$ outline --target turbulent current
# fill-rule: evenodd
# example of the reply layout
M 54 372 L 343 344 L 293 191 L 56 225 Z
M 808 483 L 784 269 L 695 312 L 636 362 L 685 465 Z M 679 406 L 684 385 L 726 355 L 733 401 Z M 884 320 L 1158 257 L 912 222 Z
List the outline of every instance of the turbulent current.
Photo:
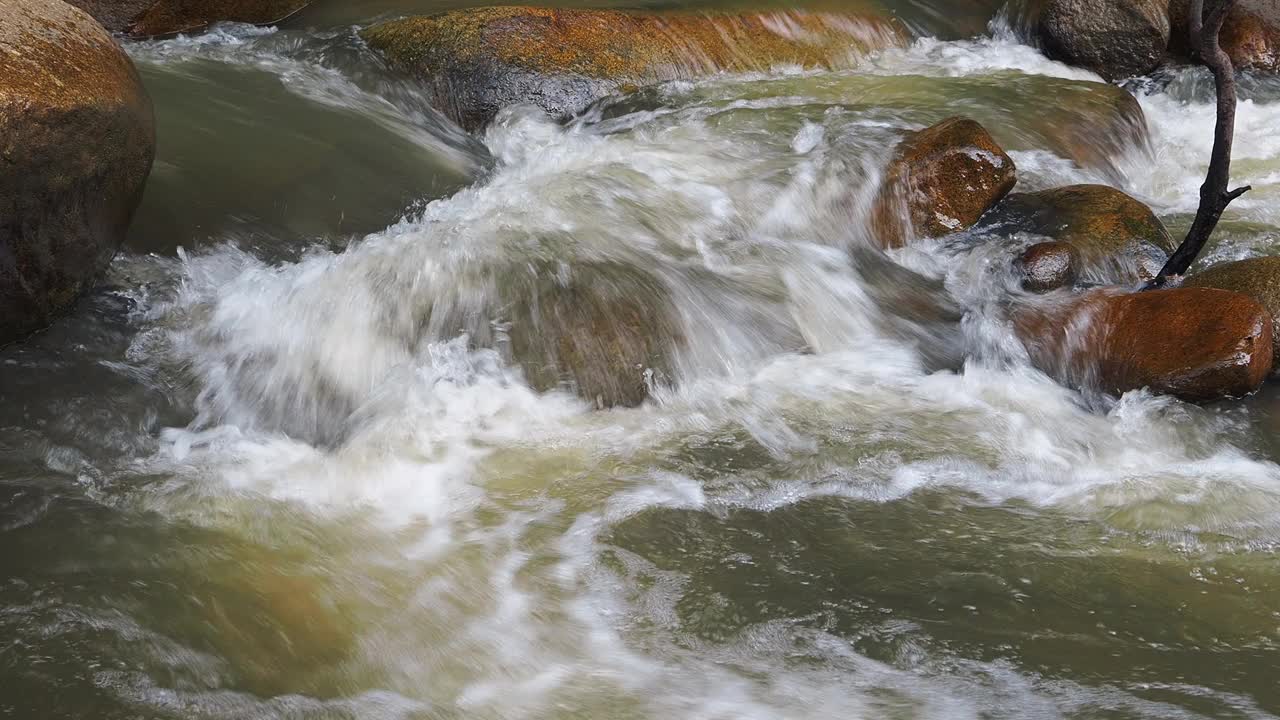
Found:
M 206 35 L 129 46 L 158 108 L 160 154 L 129 243 L 94 296 L 41 337 L 0 351 L 0 715 L 37 718 L 1262 718 L 1280 715 L 1280 401 L 1273 388 L 1241 404 L 1198 407 L 1136 391 L 1116 400 L 1063 387 L 1030 367 L 1004 310 L 1020 293 L 1006 268 L 1023 237 L 983 243 L 965 236 L 884 253 L 870 243 L 869 210 L 891 149 L 903 133 L 961 113 L 983 122 L 1015 159 L 1022 191 L 1089 181 L 1117 186 L 1150 204 L 1177 236 L 1190 223 L 1212 138 L 1212 84 L 1202 72 L 1179 68 L 1131 85 L 1145 118 L 1122 133 L 1099 77 L 1049 61 L 998 21 L 975 40 L 918 39 L 841 71 L 722 75 L 606 99 L 565 125 L 522 106 L 505 110 L 485 132 L 469 136 L 432 111 L 413 85 L 384 72 L 347 25 L 324 29 L 222 27 Z M 509 356 L 513 342 L 549 331 L 522 309 L 546 286 L 612 282 L 675 346 L 669 369 L 647 376 L 651 398 L 639 408 L 602 410 L 564 389 L 539 392 Z M 1237 127 L 1236 179 L 1256 188 L 1233 206 L 1206 262 L 1280 252 L 1280 82 L 1246 76 Z

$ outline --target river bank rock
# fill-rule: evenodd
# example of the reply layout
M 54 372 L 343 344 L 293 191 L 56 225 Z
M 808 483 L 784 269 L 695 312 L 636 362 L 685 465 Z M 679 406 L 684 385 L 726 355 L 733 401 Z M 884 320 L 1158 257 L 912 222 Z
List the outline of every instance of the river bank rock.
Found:
M 1237 70 L 1247 69 L 1274 72 L 1280 72 L 1280 0 L 1238 0 L 1224 24 L 1220 37 L 1222 47 L 1231 59 Z M 1188 14 L 1189 0 L 1172 0 L 1170 7 L 1172 33 L 1170 49 L 1175 55 L 1185 59 L 1190 56 L 1189 28 Z
M 1215 289 L 1185 288 L 1123 294 L 1098 290 L 1047 310 L 1042 308 L 1020 310 L 1014 317 L 1015 328 L 1035 365 L 1064 383 L 1119 394 L 1141 388 L 1195 402 L 1242 397 L 1256 391 L 1271 371 L 1273 363 L 1274 330 L 1270 312 L 1247 295 Z
M 472 8 L 381 23 L 360 34 L 393 67 L 417 75 L 427 86 L 433 105 L 469 131 L 484 127 L 502 107 L 531 102 L 558 119 L 578 114 L 602 96 L 660 82 L 695 77 L 721 71 L 766 70 L 779 64 L 829 68 L 847 66 L 866 52 L 904 43 L 906 33 L 887 15 L 872 13 L 809 13 L 796 11 L 755 14 L 712 15 L 687 13 L 651 13 L 523 7 Z
M 1037 26 L 1037 36 L 1046 54 L 1051 58 L 1093 71 L 1109 80 L 1117 80 L 1148 73 L 1158 67 L 1164 58 L 1170 39 L 1169 0 L 1045 0 L 1039 14 Z
M 1016 169 L 1013 161 L 980 124 L 967 118 L 953 117 L 922 130 L 910 134 L 899 143 L 890 161 L 873 209 L 873 227 L 885 247 L 902 247 L 910 237 L 933 238 L 964 230 L 974 225 L 980 217 L 1011 191 L 1016 182 Z
M 1261 304 L 1270 314 L 1276 327 L 1280 327 L 1280 257 L 1259 257 L 1244 260 L 1219 264 L 1187 278 L 1183 283 L 1183 287 L 1202 287 L 1222 289 L 1247 295 Z M 1280 331 L 1276 335 L 1275 360 L 1280 365 Z
M 650 381 L 660 381 L 668 376 L 672 355 L 681 338 L 674 307 L 664 286 L 646 273 L 612 262 L 576 263 L 566 272 L 546 265 L 515 272 L 503 280 L 502 294 L 511 309 L 509 337 L 511 357 L 521 366 L 530 385 L 536 390 L 567 389 L 600 408 L 638 406 L 648 397 Z
M 1157 273 L 1176 244 L 1164 225 L 1146 205 L 1119 190 L 1104 185 L 1073 185 L 1036 192 L 1011 194 L 983 220 L 983 226 L 1005 232 L 1023 232 L 1048 238 L 1071 247 L 1076 253 L 1077 274 L 1081 279 L 1105 283 L 1133 283 L 1149 279 Z
M 69 0 L 75 5 L 86 11 L 112 32 L 122 32 L 134 37 L 151 37 L 201 31 L 217 21 L 239 22 L 263 25 L 279 22 L 310 4 L 311 0 Z
M 133 64 L 108 33 L 87 14 L 58 0 L 0 0 L 0 344 L 19 338 L 48 324 L 55 314 L 69 307 L 93 282 L 118 250 L 139 200 L 156 151 L 153 109 Z

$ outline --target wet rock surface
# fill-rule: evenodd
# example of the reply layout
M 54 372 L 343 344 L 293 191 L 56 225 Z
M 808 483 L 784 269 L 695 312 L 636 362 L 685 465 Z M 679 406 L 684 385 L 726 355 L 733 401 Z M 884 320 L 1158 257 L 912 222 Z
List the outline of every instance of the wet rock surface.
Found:
M 808 13 L 795 11 L 760 14 L 709 15 L 689 13 L 666 14 L 526 7 L 474 8 L 388 22 L 366 29 L 361 36 L 393 66 L 418 76 L 427 86 L 435 106 L 469 131 L 485 126 L 501 108 L 528 102 L 559 118 L 575 115 L 603 96 L 663 81 L 695 77 L 719 71 L 767 70 L 776 65 L 831 68 L 845 66 L 866 52 L 903 43 L 904 31 L 887 15 L 879 13 Z
M 580 263 L 561 273 L 548 266 L 532 267 L 528 273 L 514 273 L 505 279 L 503 294 L 509 299 L 511 311 L 509 338 L 511 358 L 523 368 L 527 379 L 536 390 L 567 389 L 600 408 L 638 406 L 648 397 L 650 384 L 668 379 L 672 354 L 679 340 L 675 310 L 664 288 L 655 279 L 638 270 L 614 263 Z
M 132 63 L 107 32 L 87 14 L 58 0 L 0 0 L 0 195 L 0 345 L 41 328 L 89 288 L 120 247 L 156 153 L 153 108 Z
M 1159 66 L 1164 57 L 1170 38 L 1170 24 L 1166 0 L 1046 0 L 1038 18 L 1037 35 L 1046 54 L 1063 62 L 1094 71 L 1109 80 L 1117 80 L 1147 73 Z
M 983 222 L 983 227 L 996 228 L 1002 233 L 1019 232 L 1045 237 L 1072 247 L 1078 258 L 1078 274 L 1081 279 L 1105 283 L 1133 283 L 1153 277 L 1177 245 L 1163 224 L 1146 205 L 1120 191 L 1104 185 L 1074 185 L 1030 193 L 1015 193 L 1008 196 Z
M 1116 394 L 1142 388 L 1197 403 L 1244 396 L 1256 391 L 1271 371 L 1273 360 L 1273 325 L 1270 313 L 1248 295 L 1209 288 L 1181 288 L 1121 295 L 1100 290 L 1049 308 L 1024 309 L 1015 314 L 1015 327 L 1035 365 L 1064 382 Z
M 1216 288 L 1245 294 L 1262 304 L 1270 314 L 1275 325 L 1280 326 L 1280 257 L 1259 257 L 1244 260 L 1219 264 L 1188 277 L 1183 283 L 1184 287 L 1199 287 Z M 1280 362 L 1280 343 L 1275 351 L 1276 360 Z M 1275 339 L 1280 342 L 1280 335 Z
M 912 237 L 934 238 L 967 229 L 1011 190 L 1016 182 L 1016 169 L 1012 160 L 980 123 L 956 116 L 909 135 L 899 144 L 889 164 L 873 213 L 874 228 L 885 247 L 901 247 Z
M 1070 286 L 1076 281 L 1078 274 L 1077 267 L 1079 263 L 1078 253 L 1070 243 L 1052 241 L 1035 244 L 1029 247 L 1015 260 L 1015 269 L 1021 276 L 1021 284 L 1024 289 L 1034 292 L 1046 292 Z

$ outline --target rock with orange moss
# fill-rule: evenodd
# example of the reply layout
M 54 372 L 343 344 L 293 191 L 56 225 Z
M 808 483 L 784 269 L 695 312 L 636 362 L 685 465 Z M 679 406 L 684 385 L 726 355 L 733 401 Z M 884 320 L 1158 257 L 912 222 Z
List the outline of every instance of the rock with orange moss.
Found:
M 1249 69 L 1273 72 L 1280 71 L 1280 0 L 1237 0 L 1220 33 L 1220 42 L 1237 69 Z M 1188 0 L 1173 0 L 1169 6 L 1173 31 L 1170 47 L 1174 54 L 1186 58 L 1190 56 L 1189 47 Z
M 1012 189 L 1016 182 L 1015 164 L 981 124 L 967 118 L 953 117 L 920 131 L 909 134 L 897 147 L 891 159 L 873 209 L 873 229 L 885 247 L 900 247 L 913 237 L 939 237 L 970 228 Z
M 0 345 L 41 328 L 89 287 L 119 249 L 154 159 L 155 137 L 152 105 L 130 60 L 107 32 L 87 14 L 59 0 L 0 0 Z
M 1242 397 L 1256 391 L 1271 371 L 1273 360 L 1273 325 L 1270 313 L 1254 299 L 1239 293 L 1207 288 L 1181 288 L 1125 294 L 1099 290 L 1055 306 L 1026 308 L 1015 313 L 1014 325 L 1035 366 L 1069 384 L 1118 394 L 1142 388 L 1196 402 Z
M 766 70 L 778 65 L 828 68 L 846 66 L 866 52 L 902 43 L 905 35 L 891 18 L 875 12 L 809 13 L 800 11 L 722 15 L 512 7 L 467 9 L 382 23 L 364 31 L 361 36 L 393 66 L 418 76 L 427 86 L 434 105 L 469 131 L 485 126 L 501 108 L 517 104 L 534 104 L 559 119 L 579 113 L 596 100 L 613 93 L 665 81 L 690 78 L 720 71 Z
M 133 37 L 151 37 L 201 31 L 217 21 L 242 22 L 262 25 L 279 22 L 310 4 L 311 0 L 69 0 L 90 14 L 112 32 L 123 32 Z

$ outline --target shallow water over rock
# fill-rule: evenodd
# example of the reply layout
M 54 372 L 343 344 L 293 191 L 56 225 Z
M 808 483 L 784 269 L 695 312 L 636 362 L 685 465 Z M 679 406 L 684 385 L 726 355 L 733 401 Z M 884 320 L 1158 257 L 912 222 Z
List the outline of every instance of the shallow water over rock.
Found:
M 1199 73 L 1178 70 L 1139 88 L 1134 107 L 1095 76 L 1048 61 L 1000 26 L 977 40 L 922 38 L 846 70 L 723 75 L 608 98 L 565 125 L 518 106 L 476 136 L 460 132 L 355 40 L 356 11 L 317 5 L 278 31 L 226 26 L 209 35 L 129 46 L 156 105 L 160 154 L 130 241 L 98 292 L 36 340 L 0 353 L 0 658 L 0 710 L 22 717 L 291 718 L 1254 718 L 1280 715 L 1280 474 L 1275 385 L 1243 403 L 1200 407 L 1137 391 L 1119 398 L 1065 388 L 1032 367 L 1012 332 L 1008 305 L 1028 301 L 1010 262 L 1041 236 L 983 238 L 981 231 L 879 251 L 869 219 L 885 164 L 902 135 L 960 113 L 982 122 L 1018 165 L 1018 193 L 1080 183 L 1109 183 L 1149 204 L 1177 237 L 1188 222 L 1208 154 L 1212 110 Z M 576 315 L 538 298 L 603 284 L 588 304 L 595 315 L 621 294 L 619 317 L 661 317 L 646 333 L 666 336 L 664 365 L 615 369 L 649 397 L 642 406 L 598 411 L 559 359 L 577 348 L 545 317 Z M 1207 262 L 1276 252 L 1280 233 L 1280 93 L 1261 80 L 1243 83 L 1236 174 L 1256 190 L 1233 206 Z

